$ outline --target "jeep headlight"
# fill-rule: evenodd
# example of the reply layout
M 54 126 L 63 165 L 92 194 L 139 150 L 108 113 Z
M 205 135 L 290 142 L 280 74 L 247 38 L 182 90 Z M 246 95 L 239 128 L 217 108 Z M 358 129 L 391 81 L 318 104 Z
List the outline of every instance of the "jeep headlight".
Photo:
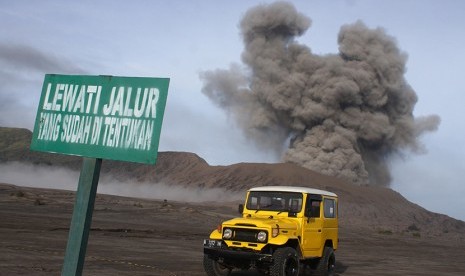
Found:
M 257 240 L 260 242 L 265 242 L 267 237 L 267 233 L 264 231 L 260 231 L 257 236 Z
M 230 229 L 224 229 L 223 234 L 223 239 L 230 239 L 232 236 L 232 230 Z

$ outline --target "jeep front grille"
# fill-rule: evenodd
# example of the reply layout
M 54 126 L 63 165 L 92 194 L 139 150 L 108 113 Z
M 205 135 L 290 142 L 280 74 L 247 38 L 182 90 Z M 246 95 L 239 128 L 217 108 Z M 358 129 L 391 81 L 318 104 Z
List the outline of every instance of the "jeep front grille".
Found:
M 229 229 L 233 230 L 233 234 L 231 238 L 229 240 L 235 241 L 248 242 L 259 243 L 258 239 L 257 241 L 257 236 L 260 231 L 265 231 L 263 230 L 248 229 L 238 228 L 231 228 Z M 263 242 L 263 243 L 267 243 L 268 238 Z

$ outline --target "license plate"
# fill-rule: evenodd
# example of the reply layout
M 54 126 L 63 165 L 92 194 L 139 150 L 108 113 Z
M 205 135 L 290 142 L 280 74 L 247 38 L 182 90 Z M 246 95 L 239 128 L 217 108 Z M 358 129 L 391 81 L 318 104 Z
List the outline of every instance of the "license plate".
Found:
M 222 241 L 220 240 L 213 240 L 205 239 L 204 242 L 204 246 L 209 247 L 221 247 L 222 245 Z

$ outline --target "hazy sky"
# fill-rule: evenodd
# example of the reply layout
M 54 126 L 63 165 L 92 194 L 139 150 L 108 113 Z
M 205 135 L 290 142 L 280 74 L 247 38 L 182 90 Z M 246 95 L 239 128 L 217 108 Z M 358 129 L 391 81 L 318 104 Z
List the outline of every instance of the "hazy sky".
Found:
M 171 79 L 160 145 L 160 151 L 193 151 L 213 165 L 243 162 L 276 162 L 280 156 L 255 149 L 252 143 L 246 140 L 230 118 L 201 93 L 202 83 L 198 75 L 205 70 L 226 69 L 233 63 L 241 64 L 242 45 L 238 24 L 245 12 L 258 4 L 272 1 L 93 1 L 0 1 L 0 126 L 23 127 L 32 129 L 45 73 L 164 77 Z M 338 53 L 337 35 L 341 26 L 361 19 L 369 28 L 382 27 L 397 40 L 399 48 L 408 55 L 406 79 L 420 98 L 414 110 L 415 116 L 438 114 L 442 119 L 437 132 L 425 134 L 421 139 L 429 152 L 421 155 L 405 154 L 404 159 L 391 160 L 394 181 L 392 187 L 410 200 L 428 209 L 465 220 L 465 209 L 462 204 L 465 193 L 465 147 L 461 145 L 465 132 L 465 78 L 461 67 L 465 62 L 463 47 L 465 40 L 465 1 L 367 1 L 308 1 L 291 1 L 299 11 L 312 19 L 312 27 L 297 41 L 308 46 L 317 54 Z

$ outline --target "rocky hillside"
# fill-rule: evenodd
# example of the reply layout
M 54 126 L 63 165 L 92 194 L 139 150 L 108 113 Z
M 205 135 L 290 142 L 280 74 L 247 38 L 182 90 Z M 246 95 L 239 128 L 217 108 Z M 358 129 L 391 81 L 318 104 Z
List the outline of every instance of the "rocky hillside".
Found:
M 453 219 L 447 216 L 430 212 L 419 206 L 408 201 L 398 193 L 388 188 L 369 186 L 357 186 L 346 183 L 341 180 L 320 174 L 289 163 L 270 164 L 252 163 L 243 163 L 226 166 L 211 166 L 203 159 L 193 153 L 179 152 L 160 152 L 155 166 L 104 160 L 102 167 L 102 174 L 106 174 L 124 181 L 163 183 L 169 185 L 179 185 L 202 189 L 215 188 L 222 188 L 226 191 L 245 191 L 248 187 L 268 185 L 287 185 L 304 186 L 328 190 L 337 193 L 340 199 L 341 226 L 348 225 L 355 227 L 368 227 L 383 233 L 401 232 L 416 235 L 448 235 L 452 238 L 463 236 L 465 232 L 465 222 Z M 29 150 L 29 145 L 32 133 L 27 129 L 0 128 L 0 162 L 20 162 L 48 166 L 60 166 L 79 170 L 81 163 L 81 158 L 72 156 L 34 152 Z

